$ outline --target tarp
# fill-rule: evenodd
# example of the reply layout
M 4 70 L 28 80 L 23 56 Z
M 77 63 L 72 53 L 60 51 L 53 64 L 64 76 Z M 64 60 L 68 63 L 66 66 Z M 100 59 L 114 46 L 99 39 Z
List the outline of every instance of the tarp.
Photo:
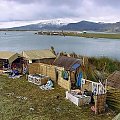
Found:
M 72 66 L 71 70 L 76 70 L 79 66 L 80 68 L 80 64 L 77 63 Z

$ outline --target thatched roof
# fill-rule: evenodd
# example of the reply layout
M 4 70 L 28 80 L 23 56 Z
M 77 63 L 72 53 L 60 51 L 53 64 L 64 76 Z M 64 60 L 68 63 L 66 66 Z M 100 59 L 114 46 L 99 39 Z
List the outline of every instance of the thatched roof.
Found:
M 0 59 L 8 59 L 14 55 L 15 54 L 17 54 L 15 52 L 5 51 L 0 51 Z
M 83 60 L 70 57 L 64 56 L 60 56 L 57 58 L 56 59 L 53 64 L 54 65 L 60 67 L 64 67 L 65 70 L 72 70 L 72 67 L 77 67 L 78 66 L 83 62 L 81 61 Z
M 30 50 L 24 51 L 22 52 L 22 56 L 29 60 L 35 60 L 47 58 L 56 58 L 56 56 L 51 52 L 53 51 L 47 49 L 45 50 Z
M 9 61 L 9 63 L 11 63 L 16 59 L 20 57 L 20 54 L 14 52 L 6 51 L 0 51 L 0 59 L 5 59 Z
M 108 82 L 108 86 L 109 86 L 120 89 L 120 71 L 116 71 L 114 72 L 107 78 Z

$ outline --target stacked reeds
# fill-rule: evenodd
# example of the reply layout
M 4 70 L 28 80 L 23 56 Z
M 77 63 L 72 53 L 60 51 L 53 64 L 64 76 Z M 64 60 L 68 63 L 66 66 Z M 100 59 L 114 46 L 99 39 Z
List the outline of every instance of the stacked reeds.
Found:
M 105 112 L 106 98 L 106 94 L 101 94 L 103 95 L 98 95 L 94 96 L 95 102 L 95 114 L 99 114 Z

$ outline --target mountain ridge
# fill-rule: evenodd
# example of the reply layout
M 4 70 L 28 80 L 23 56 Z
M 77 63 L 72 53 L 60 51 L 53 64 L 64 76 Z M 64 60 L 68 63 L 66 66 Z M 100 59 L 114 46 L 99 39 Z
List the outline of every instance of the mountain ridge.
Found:
M 98 22 L 84 21 L 86 20 L 74 23 L 70 23 L 66 24 L 59 21 L 49 22 L 50 21 L 46 22 L 41 22 L 36 24 L 32 24 L 24 26 L 9 28 L 7 29 L 10 30 L 61 30 L 76 31 L 90 31 L 105 32 L 120 32 L 120 22 L 112 23 L 102 23 L 100 22 L 96 23 Z

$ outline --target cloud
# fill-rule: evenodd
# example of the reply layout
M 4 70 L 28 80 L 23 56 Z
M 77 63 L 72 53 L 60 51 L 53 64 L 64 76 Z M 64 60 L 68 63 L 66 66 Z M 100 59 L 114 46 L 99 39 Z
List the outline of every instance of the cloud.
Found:
M 64 2 L 62 1 L 57 1 L 49 0 L 43 1 L 45 0 L 26 0 L 24 4 L 23 0 L 7 0 L 3 1 L 3 0 L 0 3 L 0 17 L 1 15 L 0 21 L 8 21 L 25 20 L 30 20 L 45 19 L 58 18 L 62 18 L 67 17 L 65 18 L 72 17 L 78 17 L 78 14 L 75 14 L 78 7 L 75 9 L 74 10 L 74 6 L 77 6 L 77 3 L 72 0 L 65 0 Z
M 115 8 L 120 7 L 120 0 L 94 0 L 94 1 L 97 5 L 98 6 L 109 6 L 113 8 Z
M 68 18 L 76 19 L 80 21 L 81 20 L 102 21 L 109 22 L 119 21 L 120 19 L 119 15 L 120 7 L 119 9 L 120 1 L 118 0 L 0 0 L 0 22 L 20 21 L 29 21 L 47 19 Z

